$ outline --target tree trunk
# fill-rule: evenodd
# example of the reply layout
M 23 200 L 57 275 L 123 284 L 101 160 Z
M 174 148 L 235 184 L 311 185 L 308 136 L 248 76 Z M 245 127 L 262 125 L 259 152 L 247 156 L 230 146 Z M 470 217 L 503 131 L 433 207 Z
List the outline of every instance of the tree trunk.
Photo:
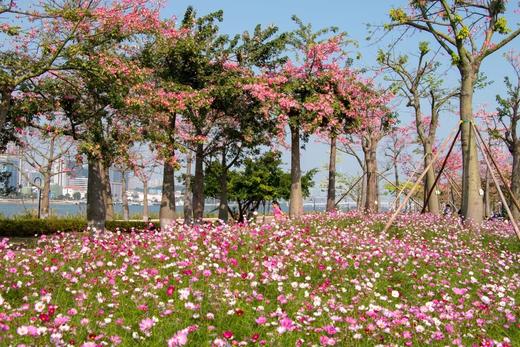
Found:
M 299 128 L 296 126 L 290 126 L 291 134 L 291 186 L 289 208 L 289 214 L 290 218 L 299 219 L 303 214 L 303 201 L 301 181 L 300 152 L 300 139 Z
M 227 175 L 228 171 L 227 167 L 225 151 L 223 149 L 222 154 L 222 161 L 221 163 L 222 167 L 222 171 L 219 178 L 220 182 L 219 207 L 219 211 L 218 218 L 226 223 L 228 220 L 228 192 Z
M 426 203 L 426 199 L 435 182 L 435 172 L 433 164 L 425 175 L 424 182 L 424 195 L 423 204 Z M 428 211 L 433 214 L 437 215 L 440 214 L 440 209 L 438 197 L 436 193 L 436 187 L 433 192 L 430 196 L 428 203 Z M 433 156 L 432 153 L 433 152 L 431 144 L 427 143 L 423 145 L 424 151 L 424 169 L 430 165 Z
M 109 170 L 110 166 L 105 163 L 101 163 L 102 167 L 102 178 L 104 189 L 104 199 L 106 207 L 106 219 L 109 220 L 113 220 L 114 218 L 114 210 L 112 193 L 111 188 Z
M 512 170 L 511 177 L 511 190 L 517 201 L 520 201 L 520 143 L 517 143 L 513 149 L 513 154 L 512 152 L 513 160 Z M 513 216 L 516 220 L 520 220 L 520 210 L 516 206 L 511 198 L 510 206 Z
M 328 184 L 327 197 L 326 212 L 333 212 L 336 208 L 335 204 L 336 196 L 336 192 L 335 188 L 336 182 L 336 167 L 337 145 L 337 138 L 333 135 L 330 140 L 331 140 L 330 148 L 329 171 Z
M 148 222 L 149 216 L 148 196 L 148 180 L 145 178 L 143 181 L 143 221 Z
M 45 172 L 43 174 L 43 186 L 41 192 L 41 198 L 40 215 L 42 219 L 46 219 L 49 217 L 50 203 L 50 198 L 51 174 L 51 168 L 49 164 L 46 168 Z
M 475 73 L 473 67 L 469 66 L 463 66 L 461 71 L 460 117 L 463 123 L 461 125 L 462 129 L 461 134 L 463 165 L 462 190 L 462 214 L 465 219 L 477 223 L 481 223 L 483 216 L 483 200 L 480 195 L 481 185 L 477 148 L 475 135 L 472 126 L 474 119 L 472 111 L 473 93 L 473 85 L 475 77 Z M 467 65 L 470 63 L 463 63 Z
M 484 204 L 485 214 L 484 216 L 487 220 L 491 215 L 491 211 L 490 190 L 489 170 L 487 168 L 484 182 L 485 186 L 484 191 Z
M 121 184 L 122 182 L 122 187 L 121 198 L 122 200 L 123 218 L 126 221 L 130 220 L 129 219 L 129 207 L 127 193 L 127 178 L 126 173 L 125 171 L 121 171 L 122 177 Z
M 361 184 L 361 187 L 359 191 L 357 209 L 359 210 L 363 210 L 366 203 L 366 196 L 367 182 L 366 169 L 366 165 L 365 163 L 365 167 L 362 168 L 364 176 L 363 176 Z
M 167 226 L 168 226 L 175 222 L 176 218 L 175 188 L 175 173 L 173 165 L 167 161 L 164 161 L 163 176 L 162 192 L 160 210 L 159 216 L 160 218 L 160 226 L 163 231 Z
M 396 161 L 394 161 L 394 176 L 395 192 L 396 198 L 394 203 L 395 205 L 388 208 L 392 208 L 396 210 L 400 204 L 400 196 L 398 199 L 399 194 L 399 190 L 400 182 L 399 175 L 398 166 Z
M 51 187 L 52 167 L 56 159 L 54 154 L 55 146 L 56 136 L 52 136 L 50 139 L 49 148 L 49 155 L 47 159 L 47 164 L 43 173 L 43 187 L 41 197 L 41 208 L 40 212 L 41 218 L 46 219 L 49 217 L 50 209 L 50 193 Z
M 195 160 L 195 172 L 193 186 L 193 211 L 194 219 L 195 223 L 199 223 L 203 220 L 204 204 L 204 174 L 203 169 L 204 149 L 202 144 L 197 145 Z
M 377 193 L 377 161 L 376 152 L 375 148 L 370 147 L 364 150 L 365 157 L 366 177 L 366 193 L 365 204 L 364 209 L 366 213 L 374 213 L 378 212 Z
M 90 157 L 88 159 L 88 177 L 87 200 L 87 216 L 88 226 L 103 231 L 105 227 L 106 215 L 106 207 L 104 197 L 103 170 L 99 159 Z
M 184 223 L 188 225 L 192 223 L 193 212 L 192 205 L 192 198 L 193 200 L 192 193 L 191 181 L 192 151 L 188 150 L 186 162 L 185 188 L 184 197 L 184 204 L 183 208 L 184 212 Z

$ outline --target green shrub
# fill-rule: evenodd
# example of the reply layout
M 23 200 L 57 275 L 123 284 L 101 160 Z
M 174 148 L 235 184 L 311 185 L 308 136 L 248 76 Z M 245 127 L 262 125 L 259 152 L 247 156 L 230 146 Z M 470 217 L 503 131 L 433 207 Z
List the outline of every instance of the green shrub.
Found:
M 47 235 L 55 233 L 59 231 L 63 232 L 84 231 L 87 227 L 87 221 L 81 218 L 51 218 L 47 219 L 23 218 L 18 218 L 14 219 L 0 219 L 0 237 L 33 237 L 36 235 Z M 145 223 L 140 221 L 107 221 L 106 226 L 107 230 L 114 230 L 118 228 L 122 231 L 129 231 L 133 228 L 142 230 L 145 226 Z

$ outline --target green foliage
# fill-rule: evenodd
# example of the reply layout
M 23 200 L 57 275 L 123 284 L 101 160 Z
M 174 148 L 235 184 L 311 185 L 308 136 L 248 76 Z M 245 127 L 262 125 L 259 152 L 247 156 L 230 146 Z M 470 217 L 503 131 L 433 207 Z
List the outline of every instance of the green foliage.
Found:
M 451 52 L 452 64 L 453 65 L 458 65 L 460 63 L 460 59 L 459 55 L 454 52 Z
M 408 17 L 406 13 L 403 9 L 399 8 L 394 8 L 389 11 L 389 15 L 390 19 L 394 22 L 401 23 L 405 23 L 408 19 Z
M 57 218 L 41 219 L 22 217 L 24 218 L 18 218 L 8 219 L 0 218 L 0 236 L 5 237 L 33 237 L 36 235 L 46 235 L 53 234 L 59 231 L 62 232 L 80 232 L 86 230 L 87 226 L 87 221 L 81 218 Z M 108 230 L 115 231 L 116 229 L 129 231 L 133 228 L 142 230 L 146 226 L 144 222 L 126 221 L 106 221 L 106 228 Z
M 462 27 L 457 34 L 456 37 L 459 40 L 463 40 L 467 39 L 470 35 L 470 31 L 468 27 L 466 26 L 462 26 Z
M 248 211 L 251 207 L 257 208 L 261 203 L 276 200 L 288 200 L 290 195 L 291 179 L 290 173 L 284 171 L 281 167 L 282 163 L 280 152 L 268 152 L 256 158 L 248 158 L 244 160 L 243 168 L 239 170 L 228 170 L 227 177 L 229 196 L 229 200 L 236 201 L 239 205 L 241 215 Z M 222 167 L 220 163 L 216 162 L 212 162 L 207 168 L 205 176 L 205 195 L 214 198 L 219 198 L 220 190 L 220 179 L 222 171 Z M 302 175 L 302 189 L 304 198 L 310 196 L 310 190 L 314 185 L 313 179 L 318 169 L 313 169 Z
M 422 55 L 425 55 L 430 52 L 429 42 L 427 41 L 421 41 L 419 44 L 419 50 Z

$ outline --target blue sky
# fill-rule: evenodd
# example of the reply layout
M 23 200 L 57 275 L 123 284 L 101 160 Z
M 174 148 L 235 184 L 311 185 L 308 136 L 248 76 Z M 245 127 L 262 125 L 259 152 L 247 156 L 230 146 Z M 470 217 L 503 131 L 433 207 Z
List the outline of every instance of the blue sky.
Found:
M 365 40 L 367 33 L 367 24 L 381 24 L 388 21 L 388 12 L 390 8 L 406 5 L 406 1 L 369 0 L 364 1 L 348 0 L 265 0 L 261 1 L 213 0 L 168 0 L 163 11 L 165 16 L 175 15 L 181 19 L 187 6 L 193 5 L 200 16 L 219 9 L 224 10 L 224 21 L 221 26 L 223 32 L 230 34 L 240 33 L 246 30 L 251 30 L 259 23 L 264 26 L 271 24 L 277 25 L 281 31 L 291 30 L 295 27 L 290 19 L 294 13 L 305 22 L 310 22 L 317 29 L 330 26 L 337 26 L 359 42 L 358 50 L 363 57 L 355 65 L 374 66 L 377 49 L 385 47 L 389 40 L 375 44 Z M 485 104 L 489 105 L 489 109 L 495 109 L 495 94 L 503 92 L 503 78 L 511 71 L 502 56 L 503 52 L 499 52 L 485 60 L 482 70 L 494 83 L 475 94 L 475 105 Z M 328 163 L 328 146 L 317 144 L 311 141 L 302 152 L 302 169 L 307 170 L 314 167 L 320 168 Z M 418 42 L 425 39 L 432 41 L 428 36 L 414 36 L 398 44 L 398 51 L 404 53 L 414 52 L 417 48 Z M 438 136 L 445 136 L 457 121 L 457 115 L 445 113 L 443 118 Z M 360 171 L 356 162 L 342 155 L 338 169 L 342 172 L 352 174 Z M 457 82 L 458 74 L 457 70 L 451 69 L 447 77 L 448 86 L 454 86 Z M 399 110 L 401 117 L 407 122 L 410 118 L 410 110 L 402 106 Z M 520 50 L 520 38 L 506 48 Z M 316 178 L 316 185 L 327 176 L 321 172 Z M 519 21 L 517 16 L 508 21 L 513 25 Z M 315 188 L 314 195 L 319 196 L 326 195 Z M 289 157 L 285 155 L 285 161 L 289 163 Z M 380 155 L 381 160 L 383 156 L 381 148 Z M 454 108 L 458 107 L 455 101 Z

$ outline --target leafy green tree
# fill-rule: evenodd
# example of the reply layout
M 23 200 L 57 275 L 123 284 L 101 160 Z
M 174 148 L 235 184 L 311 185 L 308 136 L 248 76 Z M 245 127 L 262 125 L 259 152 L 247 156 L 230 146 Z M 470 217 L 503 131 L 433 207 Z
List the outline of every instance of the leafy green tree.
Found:
M 268 128 L 260 114 L 260 103 L 247 97 L 240 85 L 251 76 L 253 67 L 270 67 L 278 63 L 279 53 L 284 47 L 284 35 L 277 36 L 278 29 L 274 27 L 262 28 L 258 25 L 252 34 L 246 32 L 231 38 L 219 32 L 219 24 L 223 19 L 222 10 L 198 18 L 195 11 L 191 6 L 185 13 L 181 26 L 185 33 L 174 45 L 150 47 L 151 66 L 159 71 L 158 77 L 164 82 L 169 83 L 168 87 L 183 106 L 182 110 L 170 114 L 171 118 L 179 117 L 168 127 L 162 127 L 159 132 L 164 131 L 169 132 L 170 144 L 176 141 L 186 144 L 186 150 L 193 152 L 195 157 L 195 173 L 192 184 L 193 190 L 193 216 L 196 222 L 202 218 L 204 207 L 204 163 L 218 155 L 222 166 L 219 216 L 223 219 L 227 219 L 227 199 L 226 174 L 228 169 L 239 162 L 247 150 L 266 142 Z
M 281 167 L 282 164 L 280 152 L 268 152 L 256 158 L 248 158 L 244 160 L 243 168 L 239 170 L 230 170 L 228 174 L 229 199 L 237 203 L 239 209 L 235 212 L 228 208 L 230 212 L 235 220 L 243 221 L 248 212 L 253 209 L 257 210 L 261 203 L 277 200 L 288 200 L 290 196 L 291 182 L 291 178 L 290 173 L 284 171 Z M 221 166 L 219 162 L 214 162 L 206 168 L 205 195 L 212 197 L 218 197 L 220 188 L 219 182 Z M 313 178 L 317 171 L 315 168 L 302 175 L 302 192 L 304 197 L 310 196 L 310 190 L 314 185 Z

